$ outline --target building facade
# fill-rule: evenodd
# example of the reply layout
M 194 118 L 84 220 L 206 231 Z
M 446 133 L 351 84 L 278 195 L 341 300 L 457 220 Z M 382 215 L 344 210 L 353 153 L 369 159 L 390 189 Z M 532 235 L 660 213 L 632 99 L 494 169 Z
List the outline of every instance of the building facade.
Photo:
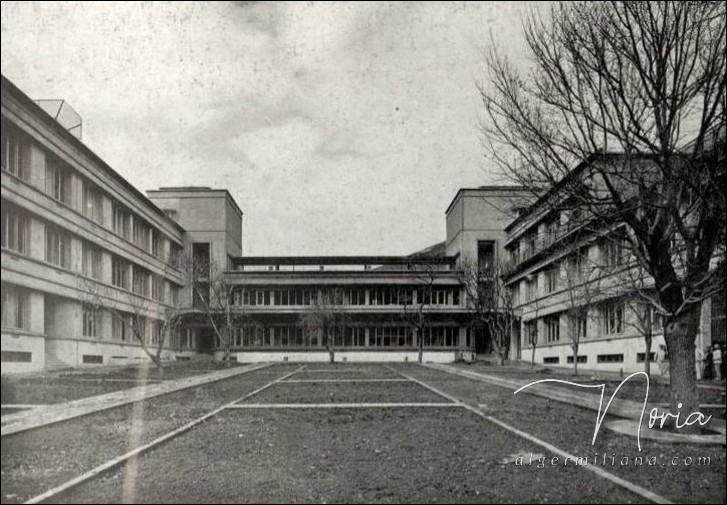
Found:
M 159 337 L 159 319 L 166 308 L 175 304 L 184 281 L 182 274 L 169 261 L 183 249 L 184 230 L 104 162 L 63 126 L 3 76 L 2 81 L 2 369 L 3 373 L 92 364 L 134 363 L 148 358 L 130 332 L 131 316 L 140 316 L 149 342 L 154 343 Z M 172 358 L 170 350 L 164 357 Z
M 574 367 L 574 359 L 582 369 L 606 370 L 616 372 L 644 371 L 646 360 L 654 361 L 657 349 L 665 343 L 661 316 L 641 297 L 633 296 L 636 289 L 646 293 L 653 288 L 653 279 L 641 270 L 625 244 L 623 223 L 589 218 L 584 208 L 568 202 L 568 195 L 556 187 L 526 209 L 506 227 L 507 237 L 505 245 L 511 266 L 506 281 L 513 294 L 514 308 L 521 322 L 519 352 L 512 356 L 522 360 L 555 367 Z M 694 344 L 703 349 L 715 342 L 725 342 L 725 300 L 723 291 L 702 303 L 699 334 Z M 578 342 L 578 353 L 574 356 L 573 341 Z M 652 339 L 649 351 L 646 344 L 649 334 Z M 610 162 L 605 154 L 599 162 Z
M 400 361 L 417 359 L 421 347 L 425 361 L 472 359 L 480 335 L 471 330 L 459 269 L 463 261 L 495 262 L 503 254 L 505 224 L 513 217 L 511 198 L 519 189 L 488 187 L 459 191 L 446 212 L 447 240 L 410 256 L 246 257 L 242 255 L 242 211 L 228 191 L 201 187 L 167 187 L 142 194 L 94 153 L 74 133 L 80 132 L 81 119 L 64 101 L 35 102 L 3 76 L 2 89 L 2 372 L 11 373 L 55 368 L 138 363 L 150 359 L 144 348 L 153 349 L 163 341 L 162 360 L 206 354 L 222 358 L 222 343 L 200 309 L 200 286 L 208 290 L 210 279 L 191 277 L 189 263 L 205 263 L 212 278 L 212 265 L 229 287 L 229 305 L 236 321 L 230 340 L 233 358 L 242 361 L 293 361 L 328 360 L 333 349 L 337 361 Z M 324 331 L 310 315 L 320 311 L 322 299 L 337 323 Z M 182 314 L 180 326 L 172 331 L 164 324 L 170 312 Z M 62 124 L 56 109 L 73 119 L 73 124 Z

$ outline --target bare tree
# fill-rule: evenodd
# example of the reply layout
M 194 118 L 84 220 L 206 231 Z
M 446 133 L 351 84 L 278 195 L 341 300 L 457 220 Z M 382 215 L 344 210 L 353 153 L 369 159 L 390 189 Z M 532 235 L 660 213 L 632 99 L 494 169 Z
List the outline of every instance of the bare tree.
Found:
M 532 62 L 531 71 L 525 76 L 493 47 L 486 58 L 489 71 L 488 87 L 479 86 L 486 116 L 483 122 L 484 142 L 490 158 L 510 177 L 533 191 L 545 205 L 572 202 L 603 223 L 624 222 L 628 247 L 636 260 L 655 281 L 651 302 L 665 317 L 665 338 L 670 356 L 672 406 L 682 403 L 685 411 L 695 411 L 698 406 L 693 346 L 698 331 L 700 303 L 715 292 L 724 273 L 725 229 L 725 73 L 725 4 L 721 2 L 665 2 L 570 2 L 551 5 L 548 19 L 532 14 L 524 26 L 525 38 Z M 619 154 L 608 154 L 608 149 L 617 149 Z
M 176 334 L 182 319 L 182 313 L 178 299 L 173 292 L 157 292 L 161 299 L 154 301 L 133 292 L 123 292 L 101 284 L 87 277 L 79 276 L 78 280 L 82 294 L 81 298 L 83 306 L 89 315 L 83 318 L 90 317 L 92 321 L 84 320 L 84 325 L 96 325 L 100 314 L 107 313 L 123 332 L 128 332 L 154 364 L 159 378 L 163 378 L 164 363 L 162 356 L 170 335 Z M 152 326 L 150 336 L 147 327 L 150 322 Z M 163 280 L 166 276 L 158 277 Z
M 312 332 L 320 331 L 323 345 L 329 354 L 329 359 L 332 364 L 335 360 L 335 336 L 338 331 L 341 335 L 345 331 L 348 320 L 347 314 L 342 310 L 343 298 L 344 294 L 340 289 L 333 287 L 320 289 L 314 298 L 308 310 L 301 315 L 301 323 Z
M 502 366 L 508 358 L 515 319 L 512 290 L 504 283 L 507 270 L 503 265 L 497 265 L 484 268 L 473 262 L 463 262 L 459 271 L 460 279 L 465 290 L 467 310 L 474 325 L 479 325 L 488 330 L 492 344 L 498 359 L 498 365 Z
M 566 257 L 561 277 L 565 279 L 567 299 L 566 304 L 567 308 L 566 312 L 568 333 L 573 354 L 573 365 L 574 375 L 578 375 L 578 354 L 581 341 L 587 334 L 589 320 L 594 318 L 593 313 L 596 308 L 596 301 L 604 295 L 600 285 L 601 275 L 598 268 L 592 265 L 589 258 L 588 246 L 576 249 Z
M 418 355 L 418 362 L 423 363 L 424 340 L 425 334 L 430 322 L 430 314 L 428 309 L 434 303 L 434 287 L 441 274 L 434 265 L 413 263 L 408 266 L 409 270 L 416 272 L 417 285 L 410 296 L 405 294 L 402 301 L 403 309 L 403 317 L 408 324 L 416 331 Z
M 231 364 L 231 350 L 233 342 L 234 329 L 242 324 L 246 318 L 243 310 L 245 289 L 233 281 L 216 262 L 205 258 L 187 258 L 184 262 L 184 266 L 188 279 L 188 283 L 192 296 L 192 305 L 194 310 L 199 310 L 212 329 L 219 345 L 223 351 L 223 359 L 229 368 Z M 236 305 L 234 298 L 236 289 L 241 302 Z

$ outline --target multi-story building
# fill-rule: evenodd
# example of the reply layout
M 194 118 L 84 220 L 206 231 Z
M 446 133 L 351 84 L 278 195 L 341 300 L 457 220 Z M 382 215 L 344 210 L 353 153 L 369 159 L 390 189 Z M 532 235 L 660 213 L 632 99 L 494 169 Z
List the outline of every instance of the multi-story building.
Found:
M 200 282 L 205 288 L 210 279 L 191 277 L 188 261 L 215 265 L 231 288 L 229 303 L 237 319 L 232 338 L 232 357 L 241 361 L 329 359 L 321 328 L 312 327 L 308 317 L 324 297 L 329 310 L 342 315 L 331 333 L 337 360 L 416 360 L 421 342 L 426 361 L 448 361 L 471 358 L 486 336 L 469 329 L 467 305 L 458 268 L 466 260 L 488 265 L 502 258 L 505 224 L 513 217 L 513 198 L 521 195 L 520 188 L 494 187 L 460 190 L 446 212 L 447 240 L 410 256 L 276 257 L 246 257 L 242 255 L 242 212 L 228 191 L 199 187 L 168 187 L 142 194 L 95 154 L 74 133 L 80 132 L 80 118 L 62 101 L 36 103 L 3 76 L 2 85 L 2 373 L 87 365 L 126 364 L 148 359 L 140 341 L 151 347 L 164 340 L 163 359 L 200 354 L 222 355 L 220 342 L 199 310 Z M 172 310 L 184 314 L 182 328 L 172 335 L 162 335 L 165 319 Z M 47 113 L 60 104 L 64 113 Z M 413 313 L 421 312 L 417 327 Z
M 152 344 L 159 336 L 160 314 L 174 303 L 184 282 L 182 274 L 168 261 L 183 249 L 184 230 L 95 154 L 57 120 L 4 77 L 2 81 L 2 369 L 3 373 L 88 364 L 130 363 L 147 358 L 129 328 L 132 316 L 139 316 L 144 324 L 143 330 Z
M 568 196 L 556 187 L 526 209 L 506 227 L 507 239 L 505 244 L 512 266 L 506 280 L 513 294 L 515 311 L 521 322 L 519 359 L 547 365 L 572 367 L 575 359 L 580 368 L 628 372 L 644 370 L 644 360 L 653 360 L 658 346 L 665 344 L 661 317 L 641 298 L 633 295 L 636 287 L 647 293 L 653 284 L 651 277 L 641 271 L 623 243 L 623 223 L 590 218 L 579 205 L 569 205 Z M 724 291 L 702 303 L 700 332 L 695 343 L 703 349 L 714 341 L 725 341 Z M 618 154 L 595 154 L 591 161 L 609 163 L 609 158 Z M 652 335 L 652 345 L 647 356 L 646 334 Z M 572 342 L 578 341 L 578 355 L 574 356 Z M 573 169 L 574 176 L 584 168 L 585 164 Z

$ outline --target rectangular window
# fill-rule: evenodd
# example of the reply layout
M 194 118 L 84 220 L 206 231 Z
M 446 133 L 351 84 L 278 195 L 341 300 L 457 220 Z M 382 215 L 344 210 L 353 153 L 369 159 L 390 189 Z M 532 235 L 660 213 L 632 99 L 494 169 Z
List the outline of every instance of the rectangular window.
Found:
M 98 280 L 101 280 L 102 274 L 102 252 L 101 248 L 85 240 L 82 245 L 82 252 L 83 274 L 88 277 Z
M 136 265 L 133 265 L 132 273 L 133 277 L 132 282 L 132 291 L 137 294 L 148 297 L 150 293 L 150 285 L 151 275 L 148 271 L 143 268 Z
M 152 276 L 152 292 L 151 296 L 154 300 L 159 301 L 164 301 L 164 278 L 158 275 L 154 274 Z
M 527 344 L 532 345 L 537 343 L 537 321 L 532 320 L 524 322 L 524 333 L 526 340 Z
M 2 304 L 2 327 L 5 328 L 28 330 L 30 317 L 29 311 L 30 307 L 29 293 L 27 290 L 17 286 L 8 284 L 2 284 L 1 288 Z
M 103 356 L 101 355 L 83 355 L 82 358 L 82 363 L 85 364 L 103 364 Z
M 556 342 L 560 340 L 560 317 L 557 315 L 553 316 L 548 316 L 544 318 L 546 337 L 546 342 Z
M 597 355 L 597 363 L 623 363 L 624 359 L 624 354 L 605 354 L 603 355 Z
M 578 364 L 587 363 L 587 356 L 585 355 L 579 355 L 577 359 Z M 572 365 L 574 360 L 572 355 L 567 357 L 567 363 Z
M 2 170 L 10 174 L 23 180 L 28 180 L 30 176 L 30 153 L 31 143 L 29 139 L 16 128 L 12 126 L 6 121 L 2 121 L 0 142 L 2 150 L 1 159 Z
M 576 340 L 579 340 L 587 337 L 588 321 L 587 312 L 586 308 L 583 307 L 579 309 L 578 314 L 569 316 L 570 331 L 575 332 Z
M 145 251 L 151 251 L 151 228 L 148 224 L 138 217 L 134 216 L 133 223 L 133 243 Z
M 90 337 L 97 337 L 98 323 L 98 314 L 96 309 L 89 307 L 83 309 L 83 336 Z
M 545 281 L 546 293 L 552 293 L 558 289 L 559 265 L 553 266 L 545 272 Z
M 32 362 L 32 352 L 14 351 L 0 351 L 1 356 L 0 360 L 4 363 L 9 362 L 23 362 L 28 363 Z
M 601 243 L 602 262 L 605 267 L 610 268 L 615 268 L 624 264 L 624 249 L 623 240 L 617 237 L 609 237 Z
M 130 264 L 125 260 L 113 254 L 112 259 L 112 285 L 125 289 L 129 289 L 129 273 Z
M 544 358 L 543 359 L 543 363 L 546 364 L 558 364 L 559 362 L 559 357 L 546 357 Z
M 495 241 L 478 241 L 478 272 L 484 272 L 488 271 L 494 267 L 495 259 Z
M 47 153 L 45 161 L 46 176 L 45 183 L 45 192 L 52 198 L 66 205 L 70 205 L 72 199 L 71 195 L 72 189 L 72 178 L 70 169 L 59 159 Z
M 27 254 L 28 250 L 30 227 L 30 220 L 29 216 L 15 206 L 3 203 L 0 209 L 2 216 L 1 220 L 2 226 L 2 247 L 6 248 L 21 254 Z
M 624 328 L 624 307 L 622 303 L 613 303 L 606 306 L 604 312 L 605 325 L 604 332 L 609 335 L 622 333 Z
M 130 223 L 131 219 L 130 214 L 126 208 L 121 204 L 114 201 L 113 204 L 113 231 L 119 236 L 128 240 L 130 239 L 130 232 L 131 234 Z
M 87 180 L 83 180 L 82 207 L 82 213 L 87 217 L 100 224 L 103 224 L 103 200 L 102 191 L 93 183 Z
M 69 269 L 71 265 L 70 256 L 71 236 L 66 232 L 50 224 L 46 224 L 46 261 L 63 268 Z
M 646 353 L 642 352 L 636 354 L 636 362 L 639 363 L 644 363 L 646 358 Z M 653 352 L 649 353 L 649 360 L 650 362 L 654 362 L 656 361 L 655 354 L 656 353 Z

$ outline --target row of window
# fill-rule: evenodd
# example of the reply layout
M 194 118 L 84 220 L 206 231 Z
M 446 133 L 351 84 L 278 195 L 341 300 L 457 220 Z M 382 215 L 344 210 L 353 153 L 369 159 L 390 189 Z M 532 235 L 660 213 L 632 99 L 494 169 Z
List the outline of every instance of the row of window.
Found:
M 111 339 L 123 342 L 129 342 L 138 341 L 137 335 L 143 335 L 146 344 L 153 345 L 158 345 L 163 337 L 163 333 L 164 325 L 162 321 L 122 313 L 111 315 Z M 86 307 L 83 311 L 82 321 L 83 319 L 82 335 L 86 337 L 97 338 L 100 336 L 100 325 L 106 311 Z
M 549 315 L 539 319 L 524 322 L 524 336 L 527 344 L 532 345 L 534 341 L 543 342 L 538 338 L 539 332 L 539 326 L 544 332 L 544 342 L 560 342 L 561 332 L 561 319 L 567 326 L 568 332 L 574 332 L 580 340 L 589 336 L 589 308 L 583 307 L 575 314 L 566 314 L 562 313 Z M 623 303 L 610 303 L 598 308 L 600 313 L 597 320 L 600 324 L 600 333 L 607 335 L 616 335 L 625 332 L 625 309 Z M 659 331 L 662 325 L 660 316 L 651 310 L 650 315 L 653 322 L 653 331 Z
M 159 301 L 166 301 L 164 278 L 126 260 L 116 255 L 112 255 L 112 284 L 116 286 Z M 23 255 L 29 255 L 30 216 L 25 212 L 10 204 L 3 204 L 1 211 L 2 233 L 2 247 L 9 249 Z M 74 269 L 71 258 L 71 244 L 74 236 L 63 229 L 45 222 L 45 261 L 52 264 L 69 270 Z M 81 243 L 81 256 L 80 269 L 85 276 L 97 280 L 102 280 L 103 251 L 101 247 L 86 240 L 80 239 Z M 170 302 L 177 303 L 178 287 L 170 284 Z
M 80 202 L 74 201 L 73 169 L 57 157 L 45 151 L 45 180 L 44 191 L 48 196 L 65 205 L 80 210 L 82 214 L 103 226 L 105 222 L 104 207 L 104 191 L 91 181 L 77 174 L 81 182 L 80 195 Z M 109 196 L 112 203 L 110 225 L 113 232 L 164 261 L 175 261 L 181 253 L 182 247 L 168 239 L 161 233 L 118 201 Z M 30 155 L 32 140 L 3 119 L 2 124 L 2 169 L 20 179 L 28 181 L 30 177 Z
M 314 329 L 303 326 L 278 326 L 268 327 L 257 325 L 245 325 L 233 328 L 231 343 L 232 347 L 324 347 L 325 343 L 321 329 Z M 410 348 L 416 345 L 413 328 L 406 326 L 375 326 L 366 328 L 358 326 L 336 327 L 329 329 L 332 347 L 395 347 Z M 459 328 L 455 326 L 432 326 L 424 330 L 423 343 L 424 347 L 456 347 L 458 343 Z
M 427 289 L 420 289 L 416 287 L 388 286 L 380 286 L 368 288 L 348 288 L 330 291 L 323 290 L 320 295 L 317 288 L 241 289 L 234 290 L 232 296 L 232 304 L 237 305 L 256 306 L 261 305 L 284 306 L 300 306 L 313 305 L 319 296 L 322 303 L 328 305 L 372 305 L 377 306 L 418 304 L 421 299 L 426 305 L 460 305 L 460 294 L 458 288 L 451 287 Z
M 624 363 L 624 354 L 600 354 L 596 356 L 597 360 L 597 363 Z M 556 356 L 552 356 L 550 357 L 543 357 L 543 364 L 560 364 L 560 357 Z M 578 364 L 588 363 L 588 357 L 584 355 L 578 355 L 577 360 Z M 637 363 L 643 363 L 646 358 L 645 353 L 637 353 L 636 360 Z M 568 364 L 573 364 L 575 358 L 571 355 L 566 358 Z M 650 360 L 654 362 L 654 353 L 650 353 Z

